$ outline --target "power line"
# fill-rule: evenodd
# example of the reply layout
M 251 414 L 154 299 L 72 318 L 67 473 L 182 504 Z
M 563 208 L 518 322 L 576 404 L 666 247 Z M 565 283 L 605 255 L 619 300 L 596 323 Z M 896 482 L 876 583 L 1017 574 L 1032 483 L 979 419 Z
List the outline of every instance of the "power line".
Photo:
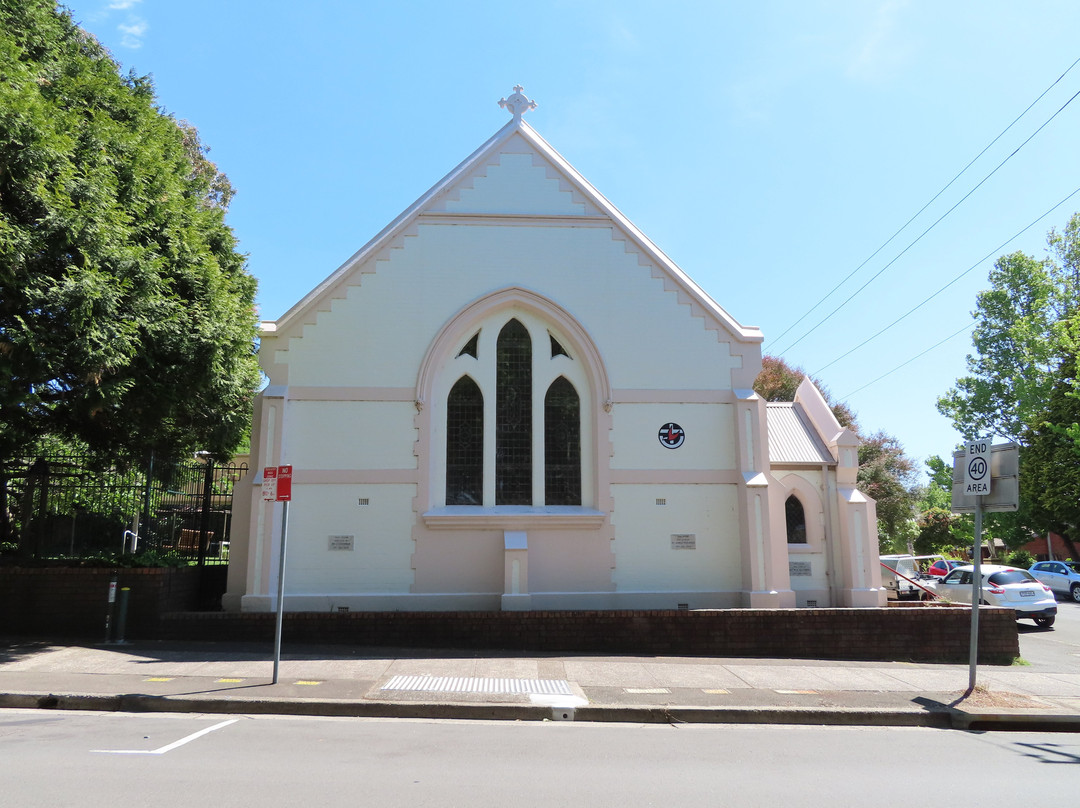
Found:
M 946 284 L 894 321 L 843 354 L 837 357 L 815 372 L 815 376 L 864 346 L 886 332 L 971 272 L 987 260 L 1002 250 L 1010 243 L 1029 230 L 1056 210 L 1080 192 L 1079 187 L 1062 200 L 986 255 L 970 267 L 959 274 Z
M 965 331 L 970 329 L 975 325 L 975 321 L 973 321 L 939 342 L 931 346 L 925 350 L 870 382 L 841 397 L 841 400 L 847 400 L 852 396 L 892 374 L 919 358 L 942 345 Z
M 1080 62 L 1080 58 L 1078 58 L 1050 85 L 1019 115 L 1007 126 L 960 171 L 926 203 L 895 232 L 868 257 L 838 283 L 808 310 L 772 341 L 777 341 L 782 338 L 814 311 L 845 283 L 875 257 L 902 232 L 935 201 L 987 151 L 1003 136 L 1022 118 L 1055 86 Z M 786 349 L 787 350 L 794 346 L 797 342 L 817 328 L 819 326 L 815 326 Z M 847 301 L 840 306 L 845 305 Z M 1047 125 L 1044 122 L 1043 126 Z
M 889 268 L 910 249 L 966 200 L 996 173 L 1051 122 L 1074 100 L 1080 95 L 1079 90 L 1068 101 L 1015 149 L 991 171 L 974 187 L 911 242 L 905 248 L 839 305 L 781 352 L 789 350 L 827 321 Z

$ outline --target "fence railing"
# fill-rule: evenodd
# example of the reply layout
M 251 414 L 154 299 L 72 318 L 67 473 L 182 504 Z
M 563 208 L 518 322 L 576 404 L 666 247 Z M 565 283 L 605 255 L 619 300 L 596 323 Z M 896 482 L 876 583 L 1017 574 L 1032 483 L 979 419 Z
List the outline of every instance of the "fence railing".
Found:
M 235 485 L 247 472 L 246 464 L 219 465 L 210 459 L 156 464 L 152 457 L 141 468 L 125 469 L 101 463 L 96 457 L 70 454 L 50 454 L 15 460 L 0 466 L 0 541 L 9 552 L 36 559 L 64 557 L 83 558 L 99 555 L 153 553 L 178 563 L 223 564 L 228 562 Z

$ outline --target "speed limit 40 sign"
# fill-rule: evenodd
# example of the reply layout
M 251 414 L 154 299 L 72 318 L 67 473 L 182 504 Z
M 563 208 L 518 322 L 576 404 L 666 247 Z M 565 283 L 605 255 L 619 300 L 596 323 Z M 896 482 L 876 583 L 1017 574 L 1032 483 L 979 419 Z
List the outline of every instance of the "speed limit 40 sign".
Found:
M 981 496 L 990 494 L 990 482 L 991 478 L 990 463 L 991 443 L 989 439 L 967 441 L 965 446 L 966 452 L 964 467 L 964 491 L 965 495 Z

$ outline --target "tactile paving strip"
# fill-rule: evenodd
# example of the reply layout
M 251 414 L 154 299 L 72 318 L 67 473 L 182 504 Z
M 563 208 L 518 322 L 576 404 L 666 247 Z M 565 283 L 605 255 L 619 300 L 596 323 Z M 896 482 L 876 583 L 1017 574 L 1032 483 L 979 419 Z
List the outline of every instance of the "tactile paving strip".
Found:
M 564 680 L 543 680 L 461 677 L 436 677 L 417 675 L 399 675 L 392 678 L 382 686 L 382 690 L 426 691 L 435 692 L 516 694 L 573 695 L 568 682 Z

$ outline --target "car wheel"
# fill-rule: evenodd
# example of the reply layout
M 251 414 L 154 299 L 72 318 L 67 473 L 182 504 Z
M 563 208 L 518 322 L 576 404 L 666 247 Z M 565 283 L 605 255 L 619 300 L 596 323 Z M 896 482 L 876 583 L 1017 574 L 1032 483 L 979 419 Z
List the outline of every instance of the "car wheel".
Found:
M 1070 588 L 1070 594 L 1074 602 L 1080 602 L 1080 583 L 1073 583 Z
M 1051 616 L 1052 617 L 1035 617 L 1034 621 L 1037 626 L 1043 628 L 1048 628 L 1052 627 L 1055 621 L 1055 617 Z

